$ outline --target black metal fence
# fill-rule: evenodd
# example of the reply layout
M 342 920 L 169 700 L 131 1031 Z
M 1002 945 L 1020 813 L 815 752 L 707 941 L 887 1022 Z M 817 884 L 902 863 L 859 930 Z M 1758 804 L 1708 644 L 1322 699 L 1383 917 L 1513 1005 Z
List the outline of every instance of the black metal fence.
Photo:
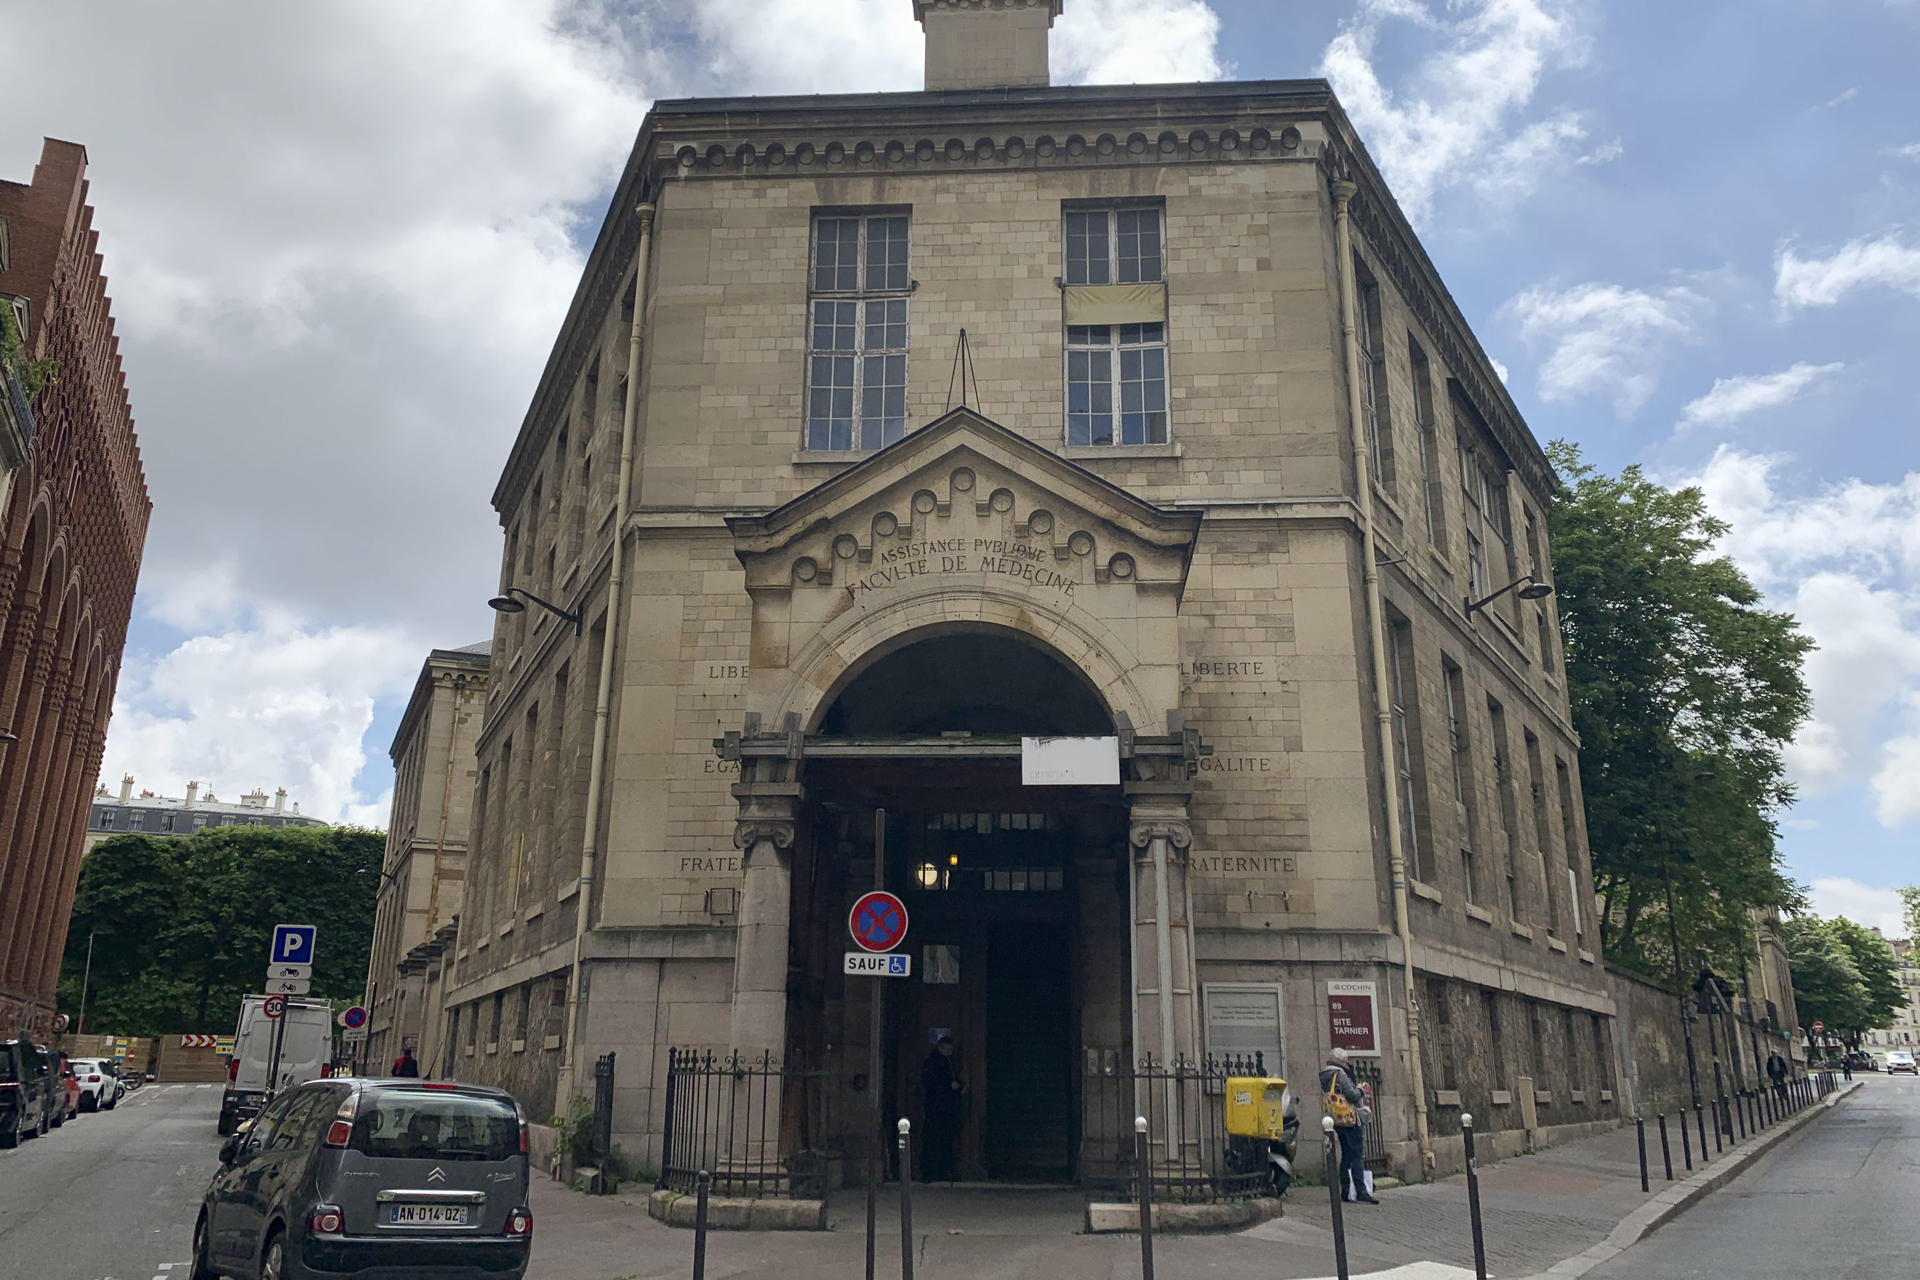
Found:
M 596 1162 L 603 1162 L 611 1158 L 615 1066 L 616 1054 L 610 1051 L 596 1059 L 594 1074 L 595 1079 L 590 1158 Z
M 1260 1196 L 1270 1182 L 1265 1142 L 1228 1135 L 1225 1118 L 1226 1081 L 1232 1077 L 1266 1075 L 1262 1055 L 1210 1057 L 1197 1061 L 1179 1059 L 1170 1064 L 1147 1058 L 1132 1063 L 1118 1054 L 1106 1054 L 1101 1072 L 1083 1077 L 1082 1180 L 1092 1189 L 1133 1202 L 1138 1200 L 1140 1179 L 1133 1153 L 1136 1117 L 1146 1117 L 1153 1198 L 1159 1202 L 1209 1202 Z
M 700 1170 L 710 1172 L 712 1194 L 748 1198 L 823 1198 L 828 1190 L 828 1072 L 764 1053 L 758 1056 L 670 1048 L 663 1115 L 664 1136 L 659 1187 L 692 1193 Z
M 1367 1168 L 1378 1174 L 1385 1173 L 1389 1164 L 1385 1145 L 1381 1104 L 1382 1073 L 1378 1059 L 1356 1058 L 1349 1062 L 1347 1070 L 1370 1100 L 1372 1109 L 1362 1124 L 1364 1140 L 1364 1161 Z

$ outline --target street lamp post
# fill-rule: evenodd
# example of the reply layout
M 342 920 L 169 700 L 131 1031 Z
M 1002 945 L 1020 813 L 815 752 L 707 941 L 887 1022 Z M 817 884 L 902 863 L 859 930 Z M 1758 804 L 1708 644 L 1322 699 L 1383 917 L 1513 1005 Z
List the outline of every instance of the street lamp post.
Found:
M 86 962 L 83 974 L 83 990 L 76 1033 L 76 1037 L 84 1035 L 84 1030 L 90 982 L 91 960 L 97 931 L 90 931 Z
M 1529 575 L 1517 580 L 1477 601 L 1470 597 L 1463 597 L 1463 604 L 1466 616 L 1470 621 L 1474 613 L 1511 591 L 1515 591 L 1520 599 L 1532 601 L 1542 599 L 1554 593 L 1554 586 Z

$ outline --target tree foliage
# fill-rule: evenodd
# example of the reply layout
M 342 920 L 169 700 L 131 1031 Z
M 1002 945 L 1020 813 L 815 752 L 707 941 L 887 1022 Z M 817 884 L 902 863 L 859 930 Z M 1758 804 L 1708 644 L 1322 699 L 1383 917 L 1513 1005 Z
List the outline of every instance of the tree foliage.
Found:
M 1781 752 L 1811 711 L 1801 666 L 1813 646 L 1790 615 L 1761 608 L 1759 592 L 1730 559 L 1714 552 L 1728 528 L 1709 513 L 1699 488 L 1668 489 L 1647 479 L 1636 466 L 1610 477 L 1583 462 L 1576 446 L 1557 441 L 1548 451 L 1564 482 L 1549 518 L 1574 726 L 1581 739 L 1581 771 L 1596 884 L 1602 907 L 1602 943 L 1609 955 L 1651 972 L 1668 973 L 1673 967 L 1664 900 L 1670 875 L 1684 971 L 1700 956 L 1730 967 L 1745 953 L 1752 934 L 1750 908 L 1800 908 L 1804 895 L 1784 874 L 1776 845 L 1778 812 L 1793 799 Z
M 1920 885 L 1903 887 L 1898 891 L 1902 897 L 1904 920 L 1908 938 L 1920 943 Z
M 59 990 L 60 1007 L 78 1015 L 90 934 L 94 941 L 86 1020 L 88 1030 L 131 1035 L 216 1032 L 234 1024 L 242 994 L 261 991 L 276 923 L 314 924 L 318 929 L 312 995 L 330 998 L 355 998 L 362 993 L 384 846 L 384 833 L 358 828 L 239 827 L 210 828 L 182 838 L 126 834 L 103 841 L 86 858 L 76 894 Z
M 1878 934 L 1848 919 L 1803 915 L 1784 921 L 1781 928 L 1787 948 L 1798 1017 L 1802 1027 L 1810 1029 L 1815 1021 L 1825 1024 L 1826 1035 L 1856 1047 L 1865 1031 L 1888 1025 L 1905 1002 L 1892 949 Z

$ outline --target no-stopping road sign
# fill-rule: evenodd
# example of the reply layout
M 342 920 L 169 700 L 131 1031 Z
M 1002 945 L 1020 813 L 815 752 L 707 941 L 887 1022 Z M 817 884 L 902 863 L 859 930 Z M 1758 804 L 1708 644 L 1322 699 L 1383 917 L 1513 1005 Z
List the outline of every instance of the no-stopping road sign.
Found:
M 904 903 L 892 893 L 873 890 L 856 901 L 849 915 L 849 929 L 853 941 L 864 950 L 871 952 L 890 952 L 904 940 L 908 929 L 908 915 Z
M 355 1005 L 343 1011 L 338 1017 L 339 1025 L 349 1030 L 359 1030 L 366 1026 L 368 1019 L 368 1012 L 363 1006 Z

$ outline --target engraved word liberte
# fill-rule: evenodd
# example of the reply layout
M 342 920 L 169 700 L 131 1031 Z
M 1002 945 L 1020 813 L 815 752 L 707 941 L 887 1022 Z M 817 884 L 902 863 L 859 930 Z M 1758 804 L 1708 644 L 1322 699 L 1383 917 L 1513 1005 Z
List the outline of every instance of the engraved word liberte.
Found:
M 1079 583 L 1046 566 L 1052 551 L 1026 544 L 997 539 L 955 537 L 914 542 L 886 549 L 877 556 L 882 566 L 871 574 L 851 580 L 845 588 L 851 600 L 883 587 L 897 586 L 914 578 L 939 575 L 973 573 L 1014 577 L 1071 597 Z

